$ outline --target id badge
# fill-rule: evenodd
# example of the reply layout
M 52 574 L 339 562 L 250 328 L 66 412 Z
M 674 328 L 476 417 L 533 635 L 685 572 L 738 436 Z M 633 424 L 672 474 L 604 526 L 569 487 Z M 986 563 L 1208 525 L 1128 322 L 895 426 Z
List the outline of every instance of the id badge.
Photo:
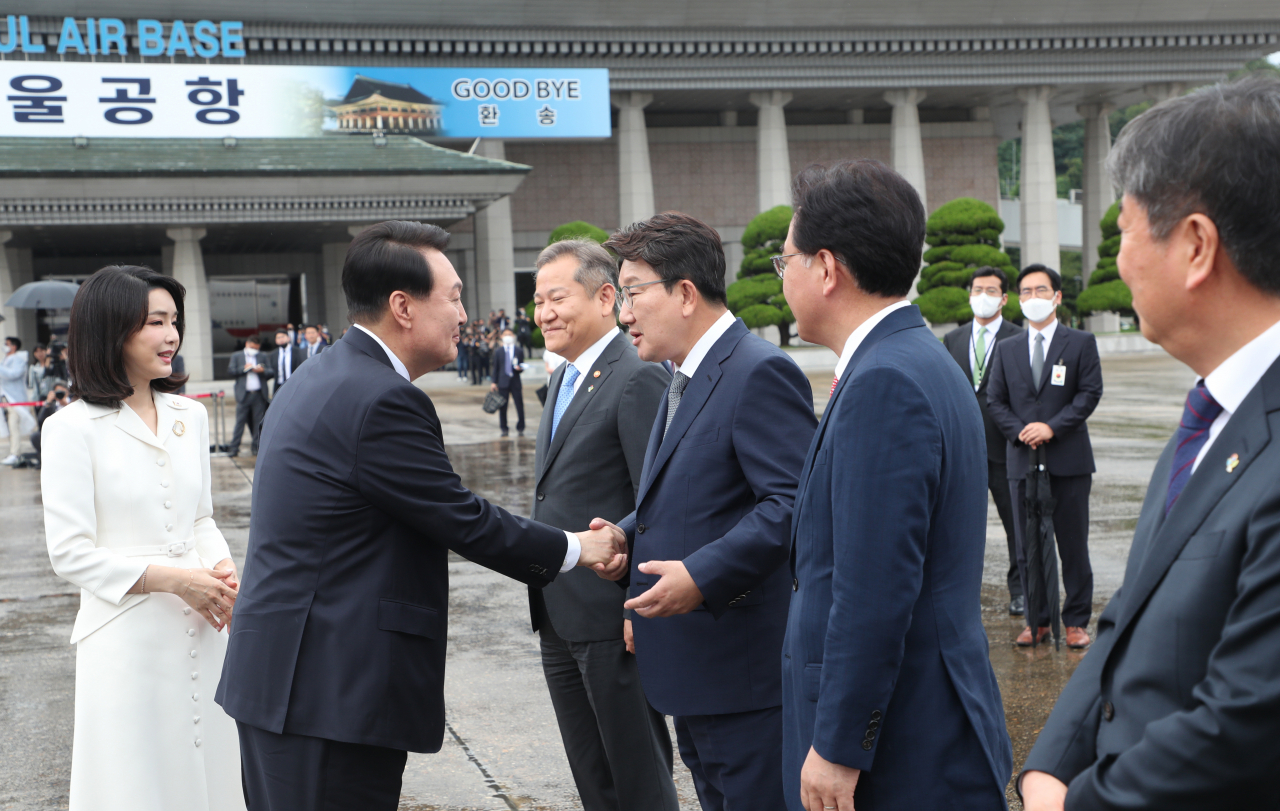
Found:
M 1052 367 L 1051 384 L 1057 386 L 1061 386 L 1065 385 L 1066 367 L 1065 365 L 1060 364 Z

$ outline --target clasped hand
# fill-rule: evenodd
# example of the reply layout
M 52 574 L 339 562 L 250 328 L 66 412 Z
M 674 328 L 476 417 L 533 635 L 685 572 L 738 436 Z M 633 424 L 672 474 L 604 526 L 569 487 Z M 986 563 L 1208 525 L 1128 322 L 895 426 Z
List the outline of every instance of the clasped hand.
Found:
M 1047 442 L 1054 437 L 1054 431 L 1048 424 L 1041 422 L 1035 422 L 1027 425 L 1023 428 L 1018 437 L 1019 440 L 1034 449 Z
M 591 568 L 602 578 L 613 581 L 619 580 L 627 571 L 628 549 L 625 533 L 617 526 L 603 519 L 597 518 L 592 520 L 589 531 L 576 533 L 581 545 L 581 551 L 577 565 Z

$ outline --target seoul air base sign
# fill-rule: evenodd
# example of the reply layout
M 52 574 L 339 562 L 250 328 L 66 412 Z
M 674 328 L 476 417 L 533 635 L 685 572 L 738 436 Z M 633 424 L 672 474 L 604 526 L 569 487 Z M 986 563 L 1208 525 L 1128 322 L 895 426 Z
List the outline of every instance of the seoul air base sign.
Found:
M 0 60 L 0 89 L 4 90 L 0 137 L 316 137 L 384 133 L 446 138 L 606 138 L 611 135 L 608 70 L 271 66 L 227 63 L 119 61 L 83 62 Z M 25 18 L 8 17 L 8 39 L 0 35 L 0 52 L 56 52 L 101 56 L 131 55 L 131 40 L 141 56 L 243 57 L 242 24 L 222 22 L 171 23 L 167 30 L 154 21 L 140 20 L 134 33 L 116 19 L 67 20 L 56 46 L 33 43 Z

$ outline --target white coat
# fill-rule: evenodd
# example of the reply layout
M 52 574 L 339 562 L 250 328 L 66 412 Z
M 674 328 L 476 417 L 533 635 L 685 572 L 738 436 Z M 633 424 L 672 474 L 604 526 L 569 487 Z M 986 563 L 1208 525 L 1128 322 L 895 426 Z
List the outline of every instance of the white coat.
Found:
M 81 606 L 70 641 L 77 645 L 76 701 L 70 803 L 72 811 L 142 810 L 241 811 L 244 807 L 240 781 L 238 743 L 234 724 L 213 701 L 227 638 L 172 594 L 127 594 L 149 564 L 187 568 L 209 568 L 231 555 L 225 540 L 213 521 L 207 412 L 185 397 L 156 393 L 157 431 L 154 435 L 126 404 L 117 409 L 76 401 L 47 419 L 42 430 L 43 460 L 41 475 L 47 543 L 54 572 L 81 588 Z

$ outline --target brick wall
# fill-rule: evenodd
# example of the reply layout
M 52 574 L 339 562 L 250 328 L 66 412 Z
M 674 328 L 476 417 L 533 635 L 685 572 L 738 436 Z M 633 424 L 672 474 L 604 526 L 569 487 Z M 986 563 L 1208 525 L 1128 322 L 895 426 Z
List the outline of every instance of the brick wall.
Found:
M 654 180 L 655 207 L 657 211 L 678 210 L 698 218 L 712 226 L 745 225 L 757 212 L 756 144 L 752 141 L 719 143 L 656 143 L 650 145 L 650 158 Z
M 511 198 L 513 231 L 548 231 L 566 222 L 584 220 L 607 230 L 617 229 L 619 214 L 619 188 L 616 139 L 601 142 L 524 142 L 509 140 L 505 144 L 507 160 L 532 166 L 532 170 Z

